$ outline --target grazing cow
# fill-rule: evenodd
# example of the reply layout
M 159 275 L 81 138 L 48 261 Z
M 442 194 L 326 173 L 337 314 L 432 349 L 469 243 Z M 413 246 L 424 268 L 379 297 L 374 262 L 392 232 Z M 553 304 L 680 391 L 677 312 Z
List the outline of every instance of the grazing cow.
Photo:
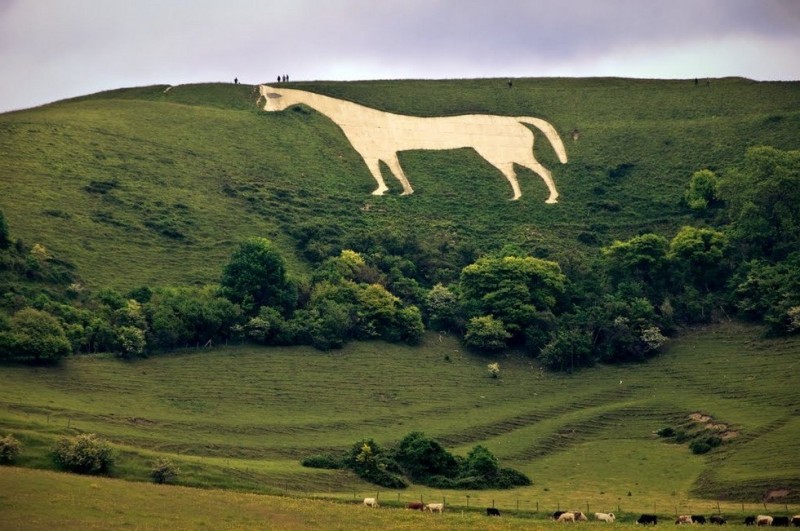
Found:
M 772 516 L 766 515 L 758 515 L 756 518 L 756 525 L 759 526 L 771 526 L 773 520 Z
M 431 512 L 431 513 L 436 512 L 441 513 L 443 512 L 444 504 L 442 503 L 433 503 L 425 505 L 424 510 L 427 510 Z
M 718 525 L 722 525 L 726 523 L 726 520 L 722 517 L 718 515 L 712 515 L 710 518 L 710 523 L 713 524 Z
M 375 508 L 379 507 L 379 504 L 377 499 L 373 497 L 368 497 L 370 498 L 364 498 L 363 503 L 364 506 Z
M 649 514 L 642 514 L 636 523 L 639 524 L 648 525 L 653 524 L 651 525 L 656 525 L 658 521 L 657 515 Z
M 597 512 L 599 513 L 594 513 L 594 516 L 596 520 L 603 521 L 608 523 L 612 523 L 615 521 L 615 517 L 614 513 L 601 513 Z
M 425 505 L 421 502 L 411 502 L 407 505 L 407 509 L 416 510 L 420 510 L 420 511 L 424 510 Z
M 775 516 L 774 515 L 773 520 L 771 525 L 775 527 L 788 527 L 789 525 L 789 517 L 787 516 Z
M 747 516 L 744 521 L 744 525 L 755 525 L 756 521 L 756 516 L 752 515 L 753 516 Z
M 572 511 L 575 516 L 575 521 L 588 521 L 588 520 L 587 516 L 583 513 L 579 511 Z
M 564 512 L 558 517 L 557 522 L 561 522 L 563 523 L 570 522 L 574 523 L 576 519 L 575 518 L 575 514 L 571 512 Z
M 706 518 L 702 515 L 691 515 L 692 522 L 698 524 L 706 524 Z
M 560 510 L 553 513 L 552 518 L 554 520 L 558 520 L 558 518 L 566 511 L 560 511 Z
M 691 515 L 679 515 L 676 520 L 675 523 L 676 525 L 687 524 L 692 524 L 694 523 Z
M 791 520 L 791 523 L 796 527 L 800 527 L 800 515 L 794 515 Z
M 500 513 L 499 509 L 492 507 L 487 507 L 486 512 L 487 516 L 501 516 Z

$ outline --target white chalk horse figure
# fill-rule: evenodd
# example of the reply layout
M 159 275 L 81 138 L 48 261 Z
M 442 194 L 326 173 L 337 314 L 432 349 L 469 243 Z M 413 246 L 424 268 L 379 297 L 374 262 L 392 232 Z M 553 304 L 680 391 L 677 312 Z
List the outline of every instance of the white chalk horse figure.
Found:
M 304 104 L 327 116 L 341 128 L 353 147 L 362 157 L 378 185 L 372 194 L 381 195 L 388 189 L 381 174 L 380 161 L 384 162 L 403 187 L 403 195 L 413 194 L 413 190 L 398 161 L 397 152 L 420 149 L 439 150 L 470 147 L 502 172 L 512 187 L 514 200 L 522 196 L 513 164 L 529 168 L 543 179 L 549 191 L 548 203 L 556 203 L 559 195 L 550 171 L 534 159 L 533 151 L 534 134 L 525 124 L 533 125 L 545 134 L 562 163 L 567 163 L 567 155 L 560 137 L 552 125 L 546 121 L 531 117 L 514 117 L 478 114 L 441 117 L 418 117 L 388 113 L 350 102 L 306 91 L 260 85 L 258 104 L 264 98 L 264 111 L 280 111 L 298 104 Z

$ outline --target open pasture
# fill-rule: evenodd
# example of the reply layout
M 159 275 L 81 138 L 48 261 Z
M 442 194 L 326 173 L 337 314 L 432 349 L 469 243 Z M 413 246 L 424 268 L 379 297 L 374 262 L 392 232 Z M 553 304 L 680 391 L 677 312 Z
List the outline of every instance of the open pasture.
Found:
M 0 371 L 0 431 L 13 434 L 26 445 L 19 464 L 39 468 L 51 467 L 47 452 L 58 436 L 94 431 L 113 442 L 119 452 L 114 476 L 145 482 L 150 463 L 158 456 L 170 457 L 181 467 L 180 484 L 266 493 L 320 496 L 347 500 L 382 491 L 347 472 L 304 468 L 298 463 L 304 456 L 343 451 L 364 437 L 385 446 L 416 430 L 438 439 L 451 451 L 464 456 L 476 443 L 488 447 L 504 465 L 521 470 L 533 479 L 533 486 L 506 491 L 439 491 L 415 486 L 402 492 L 384 491 L 387 499 L 445 498 L 458 505 L 477 503 L 525 509 L 571 507 L 638 512 L 660 507 L 712 509 L 718 500 L 759 503 L 773 490 L 788 489 L 789 494 L 772 501 L 797 503 L 800 490 L 800 439 L 797 432 L 800 391 L 788 375 L 795 372 L 800 355 L 800 339 L 762 339 L 760 328 L 731 323 L 686 333 L 658 358 L 644 365 L 598 367 L 569 375 L 543 372 L 533 359 L 512 353 L 500 358 L 500 378 L 491 378 L 485 366 L 489 360 L 463 350 L 454 339 L 430 334 L 420 348 L 361 341 L 329 354 L 303 348 L 263 348 L 232 346 L 211 350 L 191 350 L 127 363 L 104 356 L 70 358 L 57 368 L 3 367 Z M 691 432 L 711 424 L 726 442 L 706 455 L 696 456 L 686 447 L 655 435 L 664 426 Z M 695 412 L 711 418 L 699 423 L 688 418 Z

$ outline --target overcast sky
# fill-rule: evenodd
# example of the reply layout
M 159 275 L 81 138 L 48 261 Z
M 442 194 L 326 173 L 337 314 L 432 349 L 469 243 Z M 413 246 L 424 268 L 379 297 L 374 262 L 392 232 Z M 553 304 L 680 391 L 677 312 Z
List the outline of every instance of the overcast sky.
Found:
M 500 77 L 613 76 L 648 78 L 680 78 L 742 76 L 759 80 L 800 80 L 800 0 L 104 0 L 0 0 L 0 112 L 43 104 L 60 99 L 122 87 L 214 81 L 266 82 L 287 73 L 291 80 L 331 80 Z

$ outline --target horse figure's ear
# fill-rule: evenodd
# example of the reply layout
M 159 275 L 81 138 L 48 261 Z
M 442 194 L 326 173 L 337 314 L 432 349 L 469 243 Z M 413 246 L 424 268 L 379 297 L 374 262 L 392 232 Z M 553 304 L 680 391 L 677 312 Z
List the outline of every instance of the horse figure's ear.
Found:
M 275 93 L 267 93 L 266 96 L 267 98 L 274 99 L 281 98 L 282 96 L 281 94 Z

